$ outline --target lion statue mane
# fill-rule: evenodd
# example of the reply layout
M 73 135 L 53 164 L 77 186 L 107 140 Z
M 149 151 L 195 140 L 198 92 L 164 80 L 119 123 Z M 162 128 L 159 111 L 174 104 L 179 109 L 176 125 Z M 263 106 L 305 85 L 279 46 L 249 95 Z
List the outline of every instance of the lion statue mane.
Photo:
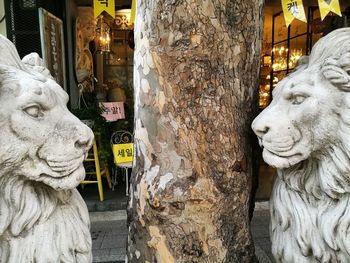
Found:
M 75 188 L 86 174 L 82 163 L 93 141 L 92 131 L 69 112 L 66 106 L 68 95 L 53 79 L 37 54 L 28 55 L 21 61 L 14 45 L 4 37 L 0 35 L 0 181 L 0 262 L 7 263 L 25 263 L 34 262 L 38 263 L 59 262 L 92 262 L 89 214 L 83 199 Z
M 252 128 L 258 137 L 260 144 L 263 148 L 263 157 L 266 162 L 277 169 L 278 176 L 275 182 L 270 202 L 270 212 L 271 216 L 270 233 L 272 244 L 272 253 L 277 262 L 292 262 L 296 263 L 311 262 L 350 262 L 350 28 L 342 28 L 334 31 L 319 40 L 315 45 L 309 57 L 303 59 L 294 72 L 279 82 L 273 92 L 273 99 L 270 105 L 253 121 Z

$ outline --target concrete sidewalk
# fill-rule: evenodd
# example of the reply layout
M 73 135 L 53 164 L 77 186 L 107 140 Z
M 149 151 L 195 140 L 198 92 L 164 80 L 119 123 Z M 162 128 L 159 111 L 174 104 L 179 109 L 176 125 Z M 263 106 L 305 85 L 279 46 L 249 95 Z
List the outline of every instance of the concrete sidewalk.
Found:
M 255 247 L 255 255 L 257 259 L 260 263 L 270 263 L 274 262 L 273 257 L 271 253 L 271 243 L 269 235 L 269 224 L 270 220 L 269 207 L 269 202 L 255 202 L 255 208 L 253 218 L 251 222 L 251 230 Z
M 117 210 L 119 211 L 97 212 L 90 212 L 92 238 L 93 244 L 93 262 L 102 262 L 106 263 L 115 262 L 125 262 L 127 242 L 127 235 L 126 214 L 126 210 Z M 255 247 L 255 254 L 256 258 L 255 262 L 266 263 L 270 263 L 274 262 L 271 253 L 271 243 L 269 237 L 269 213 L 268 202 L 257 202 L 256 205 L 253 218 L 251 224 L 251 229 Z
M 127 242 L 127 238 L 128 230 L 127 232 L 126 218 L 127 218 L 125 210 L 119 210 L 117 211 L 95 212 L 90 213 L 91 226 L 92 244 L 93 262 L 101 262 L 105 263 L 114 262 L 125 262 Z

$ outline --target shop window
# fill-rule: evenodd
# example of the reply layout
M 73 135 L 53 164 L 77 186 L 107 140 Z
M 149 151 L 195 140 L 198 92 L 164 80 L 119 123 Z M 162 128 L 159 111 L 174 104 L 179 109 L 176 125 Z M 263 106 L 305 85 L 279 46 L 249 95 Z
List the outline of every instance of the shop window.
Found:
M 127 98 L 133 96 L 127 96 L 133 93 L 133 50 L 134 46 L 133 33 L 133 25 L 129 23 L 130 15 L 130 9 L 124 9 L 116 11 L 116 17 L 113 22 L 112 29 L 111 39 L 110 52 L 106 53 L 104 67 L 105 68 L 104 72 L 105 72 L 104 76 L 106 83 L 109 87 L 109 89 L 123 89 L 126 94 Z M 113 91 L 109 91 L 112 92 L 113 97 Z
M 349 8 L 350 3 L 343 7 L 343 17 L 330 14 L 321 22 L 319 8 L 311 6 L 305 8 L 307 19 L 307 23 L 295 19 L 291 25 L 287 28 L 285 24 L 284 16 L 282 11 L 268 13 L 268 6 L 265 12 L 264 33 L 262 52 L 261 68 L 259 94 L 259 107 L 262 109 L 266 107 L 272 99 L 272 91 L 279 81 L 283 79 L 286 75 L 295 69 L 298 61 L 301 57 L 309 54 L 313 45 L 324 35 L 340 27 L 348 26 Z

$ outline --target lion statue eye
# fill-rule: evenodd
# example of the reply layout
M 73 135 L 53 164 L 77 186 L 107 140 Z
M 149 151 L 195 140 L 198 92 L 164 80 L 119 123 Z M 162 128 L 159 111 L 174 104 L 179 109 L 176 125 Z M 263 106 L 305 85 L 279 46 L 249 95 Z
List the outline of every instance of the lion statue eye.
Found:
M 24 112 L 31 116 L 31 117 L 38 118 L 43 116 L 43 114 L 39 106 L 35 105 L 31 106 L 30 106 L 24 109 Z
M 292 96 L 291 99 L 290 99 L 293 105 L 298 105 L 304 102 L 307 97 L 308 96 L 300 95 L 294 95 L 296 96 Z

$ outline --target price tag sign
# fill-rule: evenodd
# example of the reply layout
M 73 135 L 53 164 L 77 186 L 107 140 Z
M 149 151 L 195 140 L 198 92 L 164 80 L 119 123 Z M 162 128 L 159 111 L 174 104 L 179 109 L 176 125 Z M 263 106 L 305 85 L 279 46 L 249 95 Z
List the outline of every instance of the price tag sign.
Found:
M 125 163 L 132 162 L 133 160 L 133 143 L 128 143 L 124 144 L 113 144 L 112 148 L 113 152 L 114 158 L 115 163 Z
M 104 113 L 103 111 L 102 115 L 106 120 L 107 122 L 111 122 L 116 121 L 120 119 L 125 119 L 124 104 L 123 102 L 102 102 L 104 103 L 100 103 L 100 106 L 104 109 Z

